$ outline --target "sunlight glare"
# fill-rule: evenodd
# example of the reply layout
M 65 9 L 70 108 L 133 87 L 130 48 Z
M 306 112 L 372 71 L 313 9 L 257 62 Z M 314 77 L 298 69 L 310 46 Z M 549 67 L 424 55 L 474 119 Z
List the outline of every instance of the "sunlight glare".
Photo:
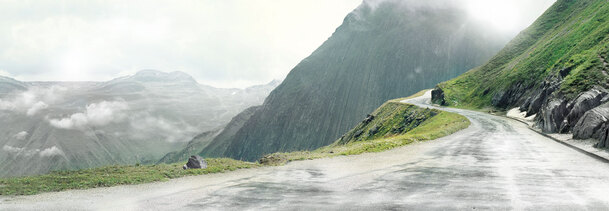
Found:
M 62 74 L 65 80 L 72 81 L 77 81 L 85 79 L 87 68 L 91 67 L 91 61 L 89 57 L 86 52 L 78 49 L 73 49 L 64 54 L 60 62 L 60 66 Z
M 509 1 L 491 0 L 468 0 L 467 6 L 467 10 L 471 17 L 479 21 L 484 21 L 490 23 L 494 27 L 500 30 L 508 32 L 514 30 L 518 30 L 518 17 L 519 11 Z

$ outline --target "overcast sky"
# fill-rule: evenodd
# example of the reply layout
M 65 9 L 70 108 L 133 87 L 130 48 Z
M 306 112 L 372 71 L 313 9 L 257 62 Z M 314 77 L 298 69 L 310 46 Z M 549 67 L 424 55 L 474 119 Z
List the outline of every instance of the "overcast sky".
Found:
M 37 80 L 78 81 L 86 80 L 101 81 L 134 73 L 142 69 L 154 69 L 164 71 L 182 71 L 190 74 L 201 83 L 221 87 L 242 87 L 269 82 L 274 79 L 283 79 L 292 68 L 325 41 L 340 24 L 345 16 L 360 4 L 362 0 L 183 0 L 176 1 L 134 0 L 60 0 L 54 1 L 0 0 L 0 75 L 8 76 L 27 81 Z M 499 30 L 514 34 L 527 26 L 555 0 L 465 0 L 472 17 L 491 22 Z

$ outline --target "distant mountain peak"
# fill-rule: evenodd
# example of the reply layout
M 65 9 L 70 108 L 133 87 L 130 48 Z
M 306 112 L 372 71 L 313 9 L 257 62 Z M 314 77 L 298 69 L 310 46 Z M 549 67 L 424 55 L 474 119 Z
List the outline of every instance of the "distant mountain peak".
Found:
M 138 81 L 145 82 L 184 82 L 197 83 L 195 79 L 191 76 L 186 73 L 178 71 L 170 72 L 170 73 L 154 70 L 141 70 L 134 75 L 128 78 Z

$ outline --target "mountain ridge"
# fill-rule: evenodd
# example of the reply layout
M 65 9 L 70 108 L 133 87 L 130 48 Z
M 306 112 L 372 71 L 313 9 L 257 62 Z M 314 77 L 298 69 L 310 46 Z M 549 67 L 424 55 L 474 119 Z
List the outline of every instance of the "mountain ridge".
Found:
M 222 155 L 237 159 L 256 160 L 263 154 L 281 151 L 308 150 L 330 144 L 351 128 L 367 114 L 388 100 L 415 93 L 423 89 L 432 87 L 437 83 L 457 76 L 461 73 L 484 62 L 509 40 L 498 35 L 492 37 L 493 32 L 485 32 L 484 26 L 467 19 L 464 11 L 444 1 L 434 0 L 431 4 L 448 6 L 432 8 L 413 1 L 384 1 L 378 4 L 374 4 L 374 8 L 366 1 L 346 17 L 342 25 L 317 49 L 308 57 L 302 60 L 288 75 L 281 85 L 273 90 L 262 106 L 229 141 L 230 145 Z M 201 154 L 209 154 L 211 149 L 204 149 Z M 408 6 L 416 3 L 416 8 Z

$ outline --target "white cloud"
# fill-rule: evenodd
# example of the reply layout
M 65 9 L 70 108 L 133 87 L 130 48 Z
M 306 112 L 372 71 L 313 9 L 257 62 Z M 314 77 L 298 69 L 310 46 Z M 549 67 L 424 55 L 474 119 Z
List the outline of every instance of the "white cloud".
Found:
M 10 145 L 5 145 L 3 148 L 4 151 L 11 154 L 19 156 L 31 157 L 39 153 L 41 151 L 38 149 L 29 149 L 17 147 L 9 146 Z
M 44 158 L 45 157 L 50 157 L 60 155 L 65 155 L 64 152 L 55 146 L 41 150 L 39 149 L 28 149 L 6 145 L 1 149 L 6 152 L 14 155 L 19 156 L 31 157 L 35 155 L 37 155 Z
M 106 80 L 142 69 L 180 70 L 188 73 L 207 84 L 225 87 L 244 87 L 283 78 L 293 67 L 327 39 L 341 23 L 346 14 L 360 4 L 362 0 L 294 0 L 288 1 L 266 0 L 194 0 L 172 1 L 163 0 L 107 1 L 91 1 L 67 0 L 60 3 L 49 1 L 13 1 L 3 2 L 0 8 L 0 56 L 0 68 L 21 80 Z
M 49 103 L 50 104 L 56 103 L 62 100 L 64 95 L 67 91 L 67 87 L 57 86 L 52 86 L 50 87 L 33 87 L 25 91 L 21 92 L 14 93 L 10 95 L 4 99 L 0 99 L 0 110 L 5 110 L 19 112 L 27 115 L 28 116 L 32 116 L 50 107 Z
M 26 136 L 27 138 L 28 132 L 24 131 L 22 131 L 18 133 L 13 136 L 16 140 L 21 140 L 19 141 L 25 140 Z
M 128 104 L 124 101 L 120 101 L 104 101 L 97 103 L 89 104 L 86 109 L 83 113 L 74 113 L 69 117 L 58 119 L 50 119 L 48 120 L 51 126 L 62 129 L 84 129 L 90 126 L 104 126 L 112 123 L 124 121 L 127 115 L 126 112 L 129 108 Z
M 40 111 L 48 108 L 49 107 L 48 104 L 45 103 L 41 101 L 38 101 L 38 102 L 31 106 L 26 112 L 27 116 L 32 116 L 39 112 Z
M 153 138 L 158 139 L 160 138 L 168 142 L 180 142 L 189 141 L 193 137 L 200 131 L 196 128 L 184 122 L 168 120 L 164 118 L 151 116 L 143 113 L 132 117 L 131 122 L 131 130 L 129 134 L 133 139 L 144 140 Z
M 16 154 L 21 152 L 25 149 L 23 148 L 14 147 L 7 145 L 3 146 L 3 148 L 4 152 L 12 153 Z
M 0 70 L 0 76 L 10 77 L 12 75 L 10 73 L 1 69 Z
M 43 150 L 39 152 L 39 156 L 42 157 L 49 157 L 61 155 L 64 155 L 64 152 L 55 146 L 48 148 Z

